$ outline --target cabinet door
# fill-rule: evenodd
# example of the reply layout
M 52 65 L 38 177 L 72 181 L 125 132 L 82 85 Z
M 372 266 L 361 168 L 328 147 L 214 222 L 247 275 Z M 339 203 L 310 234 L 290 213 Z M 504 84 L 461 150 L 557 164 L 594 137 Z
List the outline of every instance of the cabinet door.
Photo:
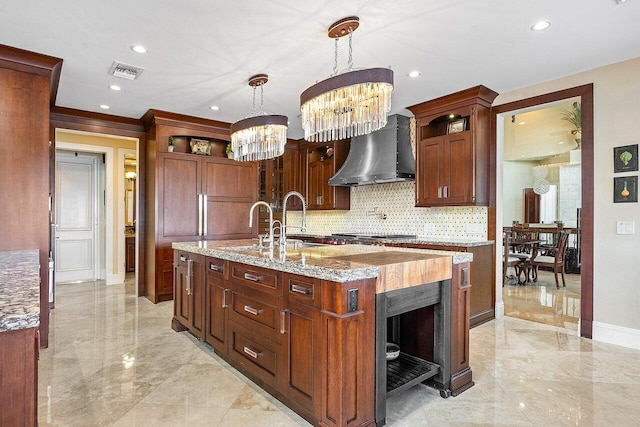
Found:
M 189 260 L 191 267 L 190 275 L 188 279 L 191 281 L 190 286 L 189 299 L 190 321 L 189 328 L 194 336 L 204 340 L 205 311 L 204 313 L 205 293 L 204 255 L 189 254 Z
M 433 137 L 418 142 L 417 149 L 416 197 L 416 206 L 428 206 L 437 205 L 443 203 L 442 198 L 442 182 L 443 170 L 446 166 L 443 163 L 443 155 L 444 137 Z
M 285 339 L 285 360 L 286 366 L 282 380 L 284 380 L 283 388 L 289 398 L 311 413 L 317 414 L 321 412 L 320 401 L 322 395 L 320 370 L 322 359 L 322 330 L 320 309 L 288 300 L 286 304 Z
M 188 274 L 187 263 L 188 256 L 185 253 L 176 251 L 174 257 L 174 316 L 184 327 L 189 327 L 190 321 L 189 287 L 190 283 L 190 279 Z
M 307 200 L 309 209 L 321 209 L 324 207 L 326 198 L 325 191 L 327 185 L 328 177 L 325 177 L 325 170 L 323 162 L 318 161 L 316 162 L 309 163 L 308 168 L 308 189 Z
M 189 156 L 177 154 L 161 154 L 159 159 L 160 165 L 159 178 L 158 211 L 159 231 L 161 239 L 165 241 L 177 241 L 198 240 L 199 213 L 198 196 L 201 191 L 199 181 L 201 166 L 200 159 L 195 156 Z
M 244 164 L 223 159 L 206 159 L 203 166 L 202 191 L 206 198 L 204 215 L 206 219 L 205 225 L 205 240 L 247 238 L 251 238 L 253 229 L 249 227 L 249 211 L 252 203 L 257 200 L 257 169 L 255 163 Z
M 224 268 L 225 264 L 223 260 L 207 257 L 205 262 L 206 276 L 205 327 L 205 341 L 213 346 L 217 353 L 226 355 L 228 351 L 227 333 L 228 323 L 228 309 L 230 294 L 229 286 L 225 284 L 224 277 Z
M 458 134 L 447 135 L 445 139 L 444 152 L 445 156 L 443 175 L 443 195 L 448 205 L 463 204 L 469 204 L 475 202 L 473 189 L 474 183 L 474 170 L 475 166 L 472 141 L 470 131 L 466 131 Z
M 304 189 L 302 185 L 300 155 L 297 149 L 285 149 L 285 152 L 283 156 L 283 172 L 282 176 L 283 180 L 283 195 L 291 191 L 297 191 L 304 195 L 305 193 Z M 289 199 L 288 203 L 287 210 L 302 210 L 302 203 L 299 199 L 294 197 Z

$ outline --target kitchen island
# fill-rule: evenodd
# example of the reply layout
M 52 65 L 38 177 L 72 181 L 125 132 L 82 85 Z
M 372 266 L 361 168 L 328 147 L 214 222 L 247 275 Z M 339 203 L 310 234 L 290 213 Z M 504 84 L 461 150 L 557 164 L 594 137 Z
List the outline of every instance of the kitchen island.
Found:
M 287 246 L 286 250 L 256 248 L 257 240 L 174 243 L 174 317 L 172 327 L 177 331 L 186 330 L 212 345 L 216 353 L 314 425 L 333 426 L 385 424 L 385 397 L 395 389 L 401 390 L 418 382 L 425 382 L 441 391 L 442 396 L 460 393 L 473 384 L 468 361 L 468 323 L 469 285 L 466 281 L 471 254 L 387 247 L 354 245 L 336 246 L 307 244 Z M 389 389 L 390 379 L 399 380 L 386 367 L 385 350 L 388 339 L 393 339 L 401 346 L 401 357 L 388 366 L 406 370 L 408 358 L 419 362 L 413 373 Z
M 39 347 L 38 332 L 40 309 L 40 277 L 39 254 L 38 250 L 0 252 L 0 426 L 31 426 L 37 424 L 37 364 Z

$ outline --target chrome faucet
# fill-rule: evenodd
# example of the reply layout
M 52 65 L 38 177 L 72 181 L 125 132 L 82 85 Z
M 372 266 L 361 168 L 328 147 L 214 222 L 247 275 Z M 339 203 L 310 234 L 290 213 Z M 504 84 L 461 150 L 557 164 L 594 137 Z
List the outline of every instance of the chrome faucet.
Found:
M 252 227 L 253 217 L 253 213 L 256 206 L 261 205 L 266 206 L 269 212 L 269 249 L 273 249 L 274 244 L 273 217 L 273 211 L 270 205 L 263 201 L 258 201 L 253 204 L 250 209 L 249 222 L 249 227 Z
M 306 210 L 307 206 L 306 201 L 303 195 L 296 191 L 290 191 L 284 196 L 283 203 L 282 227 L 281 234 L 279 241 L 280 248 L 286 247 L 286 231 L 287 225 L 286 221 L 287 207 L 287 202 L 290 196 L 295 196 L 299 198 L 302 202 L 303 207 L 302 222 L 300 228 L 302 232 L 306 231 Z

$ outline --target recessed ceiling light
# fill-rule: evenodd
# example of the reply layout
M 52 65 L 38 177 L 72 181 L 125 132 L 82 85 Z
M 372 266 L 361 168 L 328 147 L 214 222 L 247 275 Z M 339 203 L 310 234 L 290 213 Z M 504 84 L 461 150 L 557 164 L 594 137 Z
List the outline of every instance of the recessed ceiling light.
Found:
M 406 75 L 411 78 L 415 78 L 419 76 L 420 76 L 421 73 L 419 71 L 415 70 L 410 72 Z
M 552 24 L 548 21 L 540 21 L 533 25 L 531 28 L 532 31 L 541 31 L 546 29 Z
M 218 111 L 219 109 L 219 107 L 215 105 L 213 105 L 209 108 L 214 111 Z
M 526 124 L 526 122 L 522 121 L 517 124 L 522 125 Z
M 117 85 L 114 84 L 109 86 L 110 89 L 116 91 L 121 91 L 121 87 Z
M 143 54 L 147 53 L 147 49 L 144 46 L 140 45 L 133 45 L 132 47 L 131 45 L 131 50 L 137 53 Z
M 559 141 L 558 144 L 564 144 L 564 141 Z
M 103 104 L 101 104 L 100 107 L 102 109 L 108 109 L 110 108 L 109 105 Z
M 449 117 L 451 119 L 455 118 L 455 115 L 454 114 L 450 114 Z

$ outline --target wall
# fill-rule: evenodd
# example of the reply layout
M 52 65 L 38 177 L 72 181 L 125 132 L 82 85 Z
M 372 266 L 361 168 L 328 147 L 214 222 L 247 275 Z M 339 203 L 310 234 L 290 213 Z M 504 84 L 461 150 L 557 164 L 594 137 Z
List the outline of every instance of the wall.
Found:
M 307 213 L 307 234 L 316 234 L 325 235 L 341 232 L 366 233 L 409 234 L 432 238 L 461 238 L 487 240 L 487 207 L 462 207 L 418 208 L 414 206 L 415 196 L 415 182 L 403 182 L 351 187 L 351 209 L 347 211 L 315 211 Z M 301 213 L 290 211 L 287 215 L 288 224 L 293 225 L 299 224 Z
M 631 347 L 640 348 L 640 267 L 638 251 L 640 240 L 638 223 L 635 235 L 616 235 L 616 220 L 640 221 L 640 205 L 636 203 L 613 203 L 613 176 L 624 176 L 613 172 L 613 147 L 638 143 L 637 120 L 640 114 L 640 57 L 630 60 L 551 81 L 503 93 L 496 98 L 493 105 L 499 105 L 563 89 L 590 83 L 594 84 L 594 277 L 594 310 L 593 339 Z M 625 175 L 638 176 L 638 171 Z
M 107 215 L 115 225 L 120 223 L 124 215 L 124 175 L 115 164 L 124 156 L 123 152 L 135 151 L 137 140 L 132 138 L 119 137 L 56 129 L 56 143 L 64 143 L 66 148 L 74 145 L 96 147 L 95 152 L 102 152 L 101 147 L 113 153 L 112 166 L 110 176 L 106 178 L 110 181 L 106 186 L 112 189 L 111 197 L 106 204 L 111 206 L 111 215 Z M 124 278 L 124 265 L 122 261 L 124 257 L 124 241 L 124 225 L 121 229 L 116 226 L 107 238 L 111 241 L 107 246 L 112 248 L 111 253 L 107 255 L 108 265 L 106 265 L 106 278 L 108 284 L 121 282 Z M 113 224 L 107 224 L 109 230 Z

